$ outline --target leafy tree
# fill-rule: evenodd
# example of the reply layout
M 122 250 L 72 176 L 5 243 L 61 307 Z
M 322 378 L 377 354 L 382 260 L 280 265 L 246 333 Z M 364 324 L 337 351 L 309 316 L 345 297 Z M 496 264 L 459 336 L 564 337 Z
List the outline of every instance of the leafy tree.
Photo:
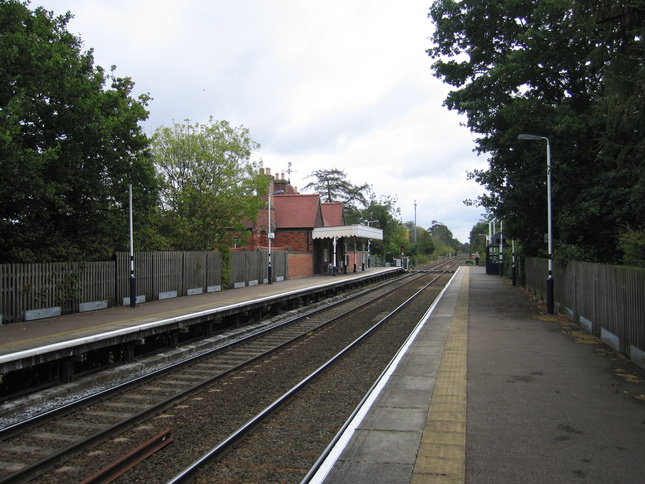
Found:
M 452 233 L 448 228 L 448 227 L 440 222 L 432 220 L 432 226 L 427 230 L 432 240 L 435 247 L 435 255 L 440 256 L 448 254 L 455 254 L 458 252 L 458 248 L 463 244 L 454 238 Z
M 634 266 L 645 267 L 645 230 L 634 230 L 627 226 L 626 229 L 618 238 L 618 244 L 620 248 L 625 254 L 623 260 L 625 264 Z
M 544 250 L 543 237 L 546 226 L 546 172 L 544 143 L 519 141 L 518 134 L 527 133 L 548 137 L 552 148 L 553 207 L 556 250 L 569 246 L 592 260 L 616 261 L 615 236 L 628 224 L 639 228 L 645 221 L 645 185 L 642 167 L 643 89 L 643 18 L 645 11 L 641 0 L 632 0 L 592 2 L 588 0 L 559 0 L 538 2 L 503 0 L 495 2 L 438 0 L 433 3 L 430 14 L 436 25 L 434 45 L 428 52 L 435 61 L 433 67 L 437 76 L 455 88 L 447 97 L 444 105 L 468 116 L 468 125 L 477 135 L 477 151 L 489 154 L 489 169 L 475 171 L 469 175 L 489 190 L 477 202 L 512 229 L 509 235 L 523 239 L 527 253 L 536 254 Z
M 470 245 L 470 251 L 473 253 L 477 252 L 483 257 L 486 252 L 486 237 L 488 234 L 488 222 L 480 222 L 472 227 L 469 237 Z
M 233 244 L 230 237 L 246 234 L 244 222 L 256 219 L 260 208 L 265 205 L 261 198 L 268 190 L 268 178 L 260 173 L 259 164 L 251 160 L 252 152 L 259 149 L 259 144 L 252 139 L 246 127 L 232 127 L 227 121 L 214 121 L 211 117 L 208 123 L 176 123 L 171 127 L 160 127 L 155 131 L 152 141 L 152 150 L 158 171 L 163 180 L 161 192 L 160 225 L 159 230 L 167 247 L 178 250 L 203 250 L 222 249 Z
M 396 207 L 397 198 L 390 196 L 382 196 L 377 199 L 376 195 L 371 194 L 369 202 L 364 210 L 360 212 L 360 219 L 374 221 L 369 225 L 383 230 L 383 241 L 372 241 L 372 253 L 381 257 L 388 259 L 400 254 L 400 248 L 408 246 L 409 240 L 408 231 L 402 223 L 400 219 L 400 208 Z
M 409 234 L 410 234 L 410 243 L 414 243 L 415 224 L 414 221 L 408 221 L 403 224 L 406 229 L 407 229 Z M 416 227 L 417 231 L 417 237 L 418 235 L 418 229 L 421 227 Z
M 359 186 L 353 184 L 348 181 L 346 173 L 338 169 L 332 169 L 330 170 L 316 170 L 306 177 L 314 179 L 304 187 L 303 190 L 313 190 L 321 195 L 322 201 L 327 203 L 334 202 L 343 202 L 348 223 L 358 223 L 360 216 L 360 210 L 368 204 L 366 194 L 370 194 L 371 188 L 367 183 Z
M 429 232 L 424 229 L 419 228 L 418 233 L 417 250 L 419 254 L 426 256 L 430 256 L 435 253 L 436 248 L 433 240 Z
M 142 155 L 149 143 L 138 122 L 146 119 L 148 95 L 132 98 L 133 82 L 128 78 L 120 78 L 93 64 L 92 50 L 83 53 L 81 40 L 67 31 L 66 26 L 72 17 L 70 13 L 57 17 L 40 7 L 31 12 L 24 2 L 7 0 L 0 3 L 0 87 L 0 209 L 0 244 L 3 248 L 0 262 L 91 260 L 110 258 L 115 250 L 128 248 L 128 185 L 132 182 L 137 212 L 142 220 L 156 202 L 156 182 L 151 161 Z
M 645 33 L 645 5 L 642 0 L 621 1 L 611 0 L 578 0 L 573 2 L 575 19 L 586 36 L 595 40 L 595 45 L 590 57 L 591 61 L 603 67 L 603 96 L 600 109 L 604 116 L 605 126 L 599 145 L 602 151 L 610 153 L 618 165 L 638 159 L 642 160 L 645 153 L 645 139 L 642 135 L 644 126 L 643 107 L 644 102 L 642 94 L 645 90 L 645 46 L 642 38 Z

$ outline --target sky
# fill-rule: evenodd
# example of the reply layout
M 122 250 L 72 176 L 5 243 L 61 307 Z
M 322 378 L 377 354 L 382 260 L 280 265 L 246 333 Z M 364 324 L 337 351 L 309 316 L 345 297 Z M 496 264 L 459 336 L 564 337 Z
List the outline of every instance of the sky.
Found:
M 31 0 L 30 8 L 41 6 L 58 15 L 70 11 L 74 16 L 66 28 L 83 40 L 85 50 L 93 49 L 95 64 L 108 69 L 114 65 L 116 75 L 133 79 L 135 95 L 147 93 L 152 97 L 144 130 L 150 136 L 158 126 L 171 126 L 175 122 L 207 122 L 210 117 L 248 128 L 253 139 L 262 146 L 253 158 L 275 173 L 284 173 L 301 192 L 313 170 L 341 169 L 353 185 L 369 184 L 378 198 L 386 196 L 397 200 L 402 222 L 413 221 L 426 230 L 435 221 L 445 224 L 461 242 L 468 242 L 471 228 L 482 218 L 483 208 L 466 206 L 462 201 L 482 195 L 484 188 L 468 178 L 466 172 L 487 167 L 486 159 L 473 152 L 475 136 L 463 125 L 467 120 L 442 105 L 450 88 L 433 76 L 427 50 L 431 45 L 432 22 L 427 16 L 432 0 L 328 0 L 323 3 L 301 0 Z

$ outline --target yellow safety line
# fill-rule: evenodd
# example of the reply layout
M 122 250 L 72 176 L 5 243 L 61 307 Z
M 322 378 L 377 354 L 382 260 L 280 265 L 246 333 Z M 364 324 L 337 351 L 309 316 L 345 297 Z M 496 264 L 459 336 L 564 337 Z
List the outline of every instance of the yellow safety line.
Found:
M 469 267 L 462 267 L 464 273 L 451 325 L 442 357 L 420 446 L 418 452 L 411 483 L 416 484 L 441 483 L 464 483 L 465 477 L 466 420 L 467 339 L 468 331 Z

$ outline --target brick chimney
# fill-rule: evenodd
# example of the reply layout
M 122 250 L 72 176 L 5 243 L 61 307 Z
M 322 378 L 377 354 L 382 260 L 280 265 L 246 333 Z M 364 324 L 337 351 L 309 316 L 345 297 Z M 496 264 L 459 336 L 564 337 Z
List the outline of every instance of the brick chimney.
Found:
M 284 178 L 284 173 L 280 173 L 276 179 L 274 181 L 274 191 L 276 191 L 283 190 L 285 194 L 290 193 L 288 189 L 288 181 Z

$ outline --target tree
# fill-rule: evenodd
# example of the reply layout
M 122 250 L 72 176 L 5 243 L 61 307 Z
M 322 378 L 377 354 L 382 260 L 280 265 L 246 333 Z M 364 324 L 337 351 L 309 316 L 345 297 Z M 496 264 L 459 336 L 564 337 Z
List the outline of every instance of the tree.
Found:
M 358 223 L 359 211 L 368 204 L 366 196 L 370 193 L 371 189 L 370 185 L 366 184 L 358 186 L 351 183 L 347 180 L 347 176 L 344 171 L 336 169 L 329 170 L 316 170 L 306 177 L 314 180 L 306 185 L 303 190 L 313 190 L 321 195 L 323 202 L 343 202 L 346 216 L 349 223 Z
M 396 255 L 400 254 L 400 248 L 406 246 L 409 242 L 408 231 L 400 220 L 400 208 L 396 207 L 397 198 L 390 196 L 381 196 L 378 200 L 375 194 L 370 194 L 370 200 L 365 209 L 360 212 L 360 219 L 364 220 L 377 221 L 369 224 L 383 230 L 383 241 L 372 241 L 372 253 L 388 259 Z
M 417 250 L 419 254 L 423 254 L 425 257 L 430 256 L 434 253 L 436 249 L 430 233 L 424 229 L 420 228 L 419 227 L 418 232 Z
M 432 239 L 435 249 L 435 255 L 440 256 L 448 254 L 455 254 L 458 252 L 458 248 L 462 245 L 458 240 L 454 238 L 452 233 L 447 226 L 438 221 L 432 220 L 432 226 L 428 228 L 428 232 Z
M 472 253 L 477 252 L 481 255 L 486 254 L 486 237 L 488 234 L 488 222 L 478 222 L 471 230 L 469 237 L 470 245 L 470 249 Z
M 156 200 L 156 182 L 151 161 L 143 155 L 149 142 L 138 123 L 147 118 L 147 94 L 135 99 L 131 96 L 134 83 L 128 78 L 120 78 L 93 64 L 92 50 L 83 53 L 81 40 L 66 30 L 66 25 L 72 17 L 70 13 L 57 17 L 40 7 L 33 12 L 18 0 L 7 0 L 0 3 L 0 54 L 3 60 L 0 70 L 0 158 L 0 244 L 3 248 L 0 262 L 35 262 L 106 259 L 111 257 L 114 251 L 128 247 L 128 185 L 133 183 L 137 212 L 143 219 Z
M 434 45 L 428 52 L 435 61 L 433 67 L 437 76 L 455 88 L 447 97 L 444 105 L 467 115 L 469 128 L 478 135 L 477 150 L 490 156 L 488 170 L 477 170 L 469 175 L 489 190 L 477 201 L 493 216 L 504 221 L 513 232 L 508 235 L 523 239 L 527 253 L 534 255 L 545 249 L 542 242 L 546 224 L 546 172 L 544 143 L 518 141 L 517 134 L 528 133 L 548 137 L 552 148 L 553 201 L 556 250 L 574 247 L 592 260 L 616 261 L 615 237 L 627 225 L 639 227 L 645 223 L 645 185 L 642 168 L 643 88 L 643 18 L 645 11 L 640 0 L 590 2 L 586 0 L 557 0 L 546 2 L 503 0 L 496 2 L 437 0 L 432 6 L 430 14 L 435 22 Z
M 161 192 L 160 231 L 167 247 L 178 250 L 203 250 L 222 249 L 231 245 L 230 237 L 246 234 L 245 223 L 256 218 L 260 208 L 265 205 L 261 197 L 267 193 L 269 179 L 260 173 L 259 164 L 251 160 L 251 153 L 259 149 L 259 144 L 252 139 L 248 129 L 242 126 L 233 128 L 227 121 L 214 121 L 211 117 L 208 123 L 202 124 L 188 121 L 184 124 L 175 123 L 172 127 L 159 127 L 153 135 L 152 150 L 159 174 L 163 180 Z

